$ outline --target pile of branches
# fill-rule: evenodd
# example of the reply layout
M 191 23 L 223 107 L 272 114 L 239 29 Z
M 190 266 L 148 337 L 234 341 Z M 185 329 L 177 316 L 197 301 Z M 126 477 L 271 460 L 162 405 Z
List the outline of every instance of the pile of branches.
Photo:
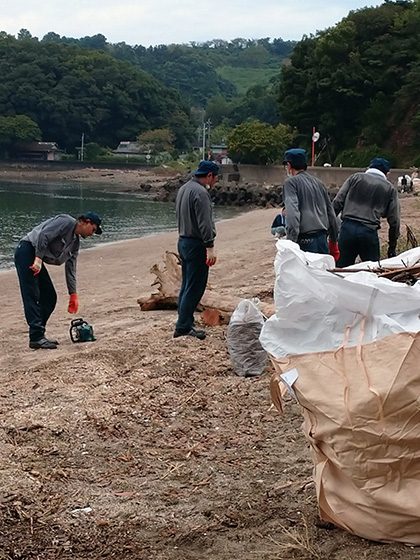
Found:
M 337 273 L 348 273 L 364 271 L 376 273 L 378 277 L 387 278 L 393 281 L 398 282 L 405 283 L 409 285 L 414 285 L 420 277 L 420 263 L 410 267 L 383 267 L 379 266 L 376 268 L 356 269 L 346 268 L 340 268 L 330 269 L 330 272 Z

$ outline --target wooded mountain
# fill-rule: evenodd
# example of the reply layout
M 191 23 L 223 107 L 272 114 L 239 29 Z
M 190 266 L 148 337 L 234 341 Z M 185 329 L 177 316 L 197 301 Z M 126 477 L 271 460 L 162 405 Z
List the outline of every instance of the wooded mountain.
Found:
M 219 95 L 227 101 L 236 96 L 245 94 L 249 87 L 256 85 L 268 85 L 271 78 L 278 76 L 282 62 L 289 57 L 297 41 L 283 41 L 280 37 L 272 40 L 268 38 L 251 40 L 240 38 L 229 41 L 218 39 L 201 43 L 160 45 L 147 48 L 141 45 L 130 46 L 123 42 L 115 44 L 108 43 L 106 37 L 100 34 L 79 39 L 62 37 L 54 33 L 49 33 L 43 37 L 42 42 L 51 41 L 66 44 L 71 44 L 90 49 L 100 50 L 119 59 L 131 62 L 163 83 L 180 91 L 183 97 L 193 105 L 203 108 L 212 97 Z
M 85 142 L 96 142 L 103 146 L 116 147 L 121 140 L 134 139 L 143 132 L 150 129 L 169 128 L 175 138 L 175 145 L 181 149 L 187 147 L 195 132 L 195 124 L 190 113 L 190 108 L 177 91 L 165 86 L 150 75 L 127 62 L 121 61 L 101 52 L 87 50 L 76 46 L 47 42 L 39 42 L 31 38 L 14 38 L 1 33 L 0 38 L 0 116 L 11 117 L 18 115 L 26 115 L 39 125 L 44 140 L 55 141 L 62 147 L 70 151 L 80 144 L 81 133 L 85 133 Z
M 336 26 L 314 36 L 305 38 L 296 45 L 289 64 L 283 67 L 279 90 L 280 110 L 285 122 L 297 128 L 301 136 L 301 142 L 310 142 L 313 126 L 319 131 L 325 147 L 325 159 L 346 165 L 364 165 L 372 154 L 376 155 L 380 152 L 401 165 L 420 164 L 420 88 L 420 2 L 416 0 L 412 2 L 405 1 L 387 2 L 376 8 L 365 8 L 351 13 Z
M 146 131 L 156 129 L 169 129 L 175 139 L 174 146 L 179 149 L 189 148 L 196 137 L 197 127 L 202 119 L 212 117 L 214 127 L 227 118 L 226 125 L 232 127 L 249 117 L 258 118 L 275 124 L 279 122 L 276 109 L 277 84 L 269 83 L 273 76 L 278 76 L 281 63 L 292 51 L 295 42 L 265 39 L 249 41 L 243 39 L 227 42 L 219 40 L 201 44 L 157 46 L 148 48 L 121 43 L 113 45 L 102 35 L 77 39 L 61 37 L 55 33 L 49 33 L 40 40 L 32 37 L 29 31 L 22 29 L 16 38 L 0 31 L 0 69 L 2 80 L 0 87 L 0 117 L 27 115 L 39 126 L 44 140 L 53 140 L 69 152 L 80 144 L 81 133 L 85 134 L 85 142 L 95 142 L 103 146 L 114 147 L 122 140 L 133 140 Z M 209 104 L 210 112 L 207 116 L 204 111 Z
M 40 127 L 43 139 L 56 141 L 68 150 L 78 144 L 81 133 L 85 132 L 87 141 L 113 147 L 121 140 L 133 139 L 148 130 L 167 129 L 174 135 L 176 148 L 185 149 L 197 141 L 197 128 L 204 119 L 211 119 L 212 139 L 226 138 L 235 126 L 253 120 L 276 128 L 282 122 L 294 128 L 293 143 L 310 149 L 313 126 L 322 136 L 317 145 L 318 163 L 328 162 L 359 166 L 365 165 L 372 156 L 379 154 L 389 158 L 394 165 L 420 165 L 420 0 L 400 0 L 351 12 L 338 25 L 297 42 L 264 39 L 254 40 L 237 39 L 230 42 L 216 40 L 202 44 L 164 45 L 147 48 L 140 45 L 109 44 L 103 35 L 73 39 L 49 33 L 40 41 L 23 29 L 16 38 L 0 33 L 0 116 L 28 115 Z M 266 130 L 255 125 L 246 130 Z

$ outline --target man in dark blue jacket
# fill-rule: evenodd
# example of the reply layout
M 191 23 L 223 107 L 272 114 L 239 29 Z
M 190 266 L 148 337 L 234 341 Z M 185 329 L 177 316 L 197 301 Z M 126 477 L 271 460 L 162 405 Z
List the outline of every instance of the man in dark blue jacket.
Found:
M 208 279 L 209 267 L 215 264 L 217 258 L 214 246 L 216 232 L 213 215 L 213 205 L 208 191 L 218 180 L 219 167 L 215 162 L 205 160 L 200 162 L 197 170 L 192 173 L 192 178 L 179 189 L 176 199 L 176 213 L 179 235 L 178 250 L 182 263 L 182 281 L 178 299 L 178 318 L 173 337 L 190 336 L 203 340 L 206 335 L 204 331 L 194 328 L 194 312 L 205 291 Z

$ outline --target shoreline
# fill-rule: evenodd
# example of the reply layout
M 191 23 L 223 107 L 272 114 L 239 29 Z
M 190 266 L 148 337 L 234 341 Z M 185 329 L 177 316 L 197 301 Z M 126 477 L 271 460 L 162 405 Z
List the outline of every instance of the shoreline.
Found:
M 65 181 L 94 183 L 102 185 L 109 188 L 111 187 L 135 189 L 141 190 L 141 183 L 149 183 L 158 188 L 163 186 L 168 180 L 183 176 L 181 172 L 159 168 L 133 169 L 96 169 L 87 166 L 79 169 L 57 170 L 43 169 L 2 167 L 0 163 L 0 181 L 7 181 L 23 183 L 29 183 L 33 181 L 40 182 Z
M 96 241 L 93 239 L 87 242 L 96 244 L 87 247 L 83 247 L 83 239 L 80 248 L 80 253 L 111 245 L 129 242 L 135 242 L 141 239 L 159 236 L 178 231 L 175 223 L 173 229 L 162 231 L 158 231 L 146 234 L 142 236 L 133 237 L 129 237 L 124 239 L 119 239 L 112 241 Z M 233 217 L 215 219 L 216 227 L 222 222 L 233 220 L 249 212 L 251 212 L 255 209 L 238 209 L 237 215 L 231 216 Z M 15 270 L 12 260 L 10 267 L 6 268 L 0 268 L 0 274 L 8 271 Z M 18 243 L 16 240 L 16 247 Z
M 155 279 L 150 270 L 154 264 L 162 265 L 166 251 L 177 252 L 178 233 L 174 230 L 138 238 L 117 241 L 83 248 L 83 239 L 77 266 L 77 277 L 80 306 L 79 313 L 88 317 L 109 335 L 114 331 L 107 318 L 114 313 L 118 314 L 115 308 L 127 310 L 124 322 L 136 322 L 139 314 L 138 297 L 150 294 L 155 291 L 152 285 Z M 238 216 L 217 222 L 216 248 L 219 262 L 210 271 L 209 284 L 222 293 L 247 294 L 251 297 L 257 293 L 271 288 L 274 277 L 273 263 L 275 254 L 275 243 L 270 231 L 270 225 L 277 212 L 277 208 L 250 210 Z M 33 354 L 27 347 L 27 327 L 25 322 L 15 269 L 2 270 L 2 291 L 0 295 L 0 303 L 3 313 L 3 319 L 0 334 L 7 342 L 0 371 L 34 361 L 42 363 L 66 351 L 74 352 L 80 347 L 62 344 L 58 352 Z M 48 325 L 57 337 L 67 339 L 67 325 L 71 317 L 67 313 L 67 291 L 64 274 L 64 266 L 49 266 L 48 270 L 56 288 L 59 301 Z M 141 322 L 149 323 L 155 313 L 141 313 Z M 244 243 L 243 230 L 252 231 Z M 174 321 L 176 312 L 169 312 Z M 156 312 L 162 318 L 164 313 Z

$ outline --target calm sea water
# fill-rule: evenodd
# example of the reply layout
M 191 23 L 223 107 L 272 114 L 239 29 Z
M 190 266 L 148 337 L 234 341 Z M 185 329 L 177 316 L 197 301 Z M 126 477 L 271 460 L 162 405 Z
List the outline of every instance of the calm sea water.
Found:
M 83 240 L 82 249 L 102 243 L 106 243 L 176 230 L 174 203 L 155 202 L 142 195 L 110 192 L 102 185 L 86 185 L 68 182 L 46 183 L 13 183 L 0 181 L 0 269 L 8 269 L 13 267 L 13 254 L 18 241 L 37 224 L 46 219 L 60 213 L 67 213 L 77 217 L 89 210 L 97 212 L 103 219 L 103 234 Z M 244 208 L 226 207 L 215 207 L 215 220 L 230 218 L 244 212 Z

